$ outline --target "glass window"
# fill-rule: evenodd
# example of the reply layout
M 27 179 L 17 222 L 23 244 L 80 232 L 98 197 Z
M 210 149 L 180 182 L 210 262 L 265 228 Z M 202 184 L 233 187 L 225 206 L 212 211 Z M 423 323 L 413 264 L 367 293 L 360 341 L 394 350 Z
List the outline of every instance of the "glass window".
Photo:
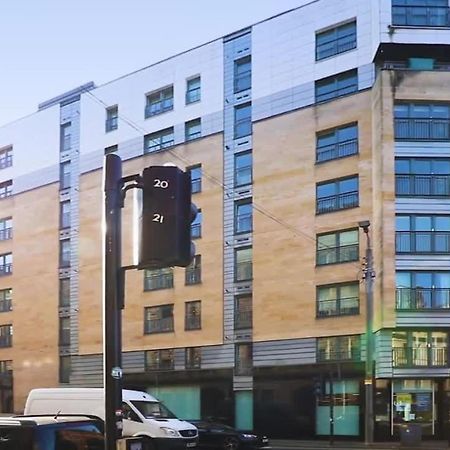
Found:
M 235 155 L 235 163 L 234 167 L 235 171 L 235 186 L 241 186 L 253 183 L 252 182 L 252 152 L 245 152 L 243 153 L 239 153 Z
M 174 134 L 173 127 L 171 127 L 166 129 L 144 136 L 144 152 L 147 153 L 154 152 L 174 145 Z
M 70 345 L 71 341 L 70 330 L 70 318 L 68 317 L 60 317 L 60 321 L 59 322 L 60 326 L 59 331 L 59 345 L 61 346 L 65 346 Z
M 160 114 L 164 112 L 169 111 L 173 109 L 173 101 L 174 95 L 173 86 L 169 86 L 169 87 L 156 91 L 147 95 L 146 99 L 145 118 Z
M 149 307 L 145 308 L 145 325 L 144 329 L 146 334 L 168 332 L 174 331 L 174 323 L 173 308 L 173 304 L 167 304 L 153 307 Z
M 342 209 L 352 208 L 359 206 L 358 178 L 357 176 L 324 183 L 318 184 L 316 189 L 317 195 L 316 208 L 317 214 L 326 213 Z
M 358 90 L 358 79 L 357 70 L 355 69 L 350 71 L 342 73 L 316 81 L 315 84 L 316 102 L 321 102 L 325 101 L 355 92 Z
M 244 137 L 252 133 L 251 110 L 251 103 L 247 103 L 242 105 L 236 106 L 234 109 L 235 114 L 234 117 L 234 128 L 235 130 L 234 135 L 235 139 L 239 138 Z
M 0 219 L 0 241 L 7 240 L 8 240 L 12 238 L 12 219 L 13 218 L 10 217 L 6 218 Z
M 0 150 L 0 169 L 1 169 L 12 166 L 13 158 L 13 148 L 12 146 L 8 146 L 1 149 Z
M 196 330 L 201 329 L 201 301 L 193 301 L 185 303 L 185 330 Z
M 235 233 L 239 233 L 250 232 L 252 229 L 252 218 L 253 208 L 251 198 L 250 200 L 235 202 Z
M 246 56 L 235 61 L 234 70 L 234 92 L 237 93 L 251 88 L 251 56 Z
M 320 60 L 325 58 L 345 52 L 355 48 L 357 39 L 356 32 L 356 21 L 352 21 L 352 22 L 341 25 L 329 30 L 324 31 L 316 34 L 316 60 Z
M 70 151 L 71 147 L 71 130 L 72 132 L 71 122 L 61 125 L 60 130 L 60 151 L 63 152 Z
M 145 352 L 145 362 L 146 370 L 170 370 L 174 369 L 174 349 L 165 349 L 163 350 L 151 350 Z M 133 405 L 146 417 L 152 417 L 171 418 L 175 417 L 172 413 L 159 402 L 152 403 L 146 402 L 132 401 Z
M 0 290 L 0 312 L 7 312 L 12 310 L 12 290 L 13 289 L 9 288 L 8 289 L 4 289 Z M 1 364 L 0 367 L 1 369 Z
M 106 114 L 105 131 L 107 132 L 115 130 L 118 128 L 118 106 L 116 105 L 117 106 L 113 106 L 106 109 Z
M 71 260 L 71 256 L 70 239 L 65 239 L 60 241 L 60 267 L 66 267 L 70 266 Z
M 71 356 L 60 356 L 59 359 L 59 382 L 62 383 L 69 383 L 70 381 L 71 365 Z
M 201 137 L 201 120 L 202 119 L 198 118 L 185 123 L 185 138 L 187 141 L 195 139 Z
M 12 269 L 13 259 L 12 253 L 8 253 L 6 254 L 1 254 L 0 257 L 0 276 L 7 275 L 12 273 Z
M 200 165 L 186 169 L 190 172 L 191 176 L 191 190 L 192 194 L 196 193 L 201 192 L 202 188 L 202 172 L 201 165 Z
M 144 291 L 149 291 L 153 290 L 173 288 L 173 269 L 169 267 L 169 268 L 156 269 L 152 270 L 144 270 Z
M 68 161 L 60 164 L 60 188 L 62 189 L 66 189 L 70 187 L 71 183 L 71 168 L 70 161 Z
M 358 128 L 357 124 L 351 124 L 320 133 L 317 135 L 316 144 L 316 162 L 322 162 L 352 155 L 358 153 Z
M 66 307 L 70 305 L 70 278 L 63 278 L 59 280 L 59 306 L 62 307 Z
M 252 295 L 243 295 L 235 298 L 234 323 L 235 329 L 252 328 Z
M 191 347 L 185 349 L 185 365 L 186 369 L 199 369 L 201 366 L 201 347 Z
M 317 288 L 317 313 L 318 317 L 322 317 L 342 315 L 350 315 L 359 314 L 359 283 L 350 283 L 348 284 L 344 284 L 325 286 L 321 286 Z
M 317 265 L 321 265 L 354 261 L 359 259 L 359 235 L 358 230 L 348 230 L 339 232 L 323 234 L 317 237 Z
M 236 375 L 250 375 L 252 371 L 253 361 L 253 351 L 252 344 L 245 343 L 240 343 L 235 345 L 235 371 Z
M 12 186 L 13 184 L 12 180 L 10 180 L 0 183 L 0 199 L 3 198 L 8 197 L 12 195 Z
M 66 200 L 68 201 L 61 202 L 60 205 L 60 226 L 62 229 L 70 227 L 71 219 L 71 209 L 70 200 Z
M 186 95 L 186 104 L 188 104 L 200 101 L 201 97 L 201 79 L 199 75 L 198 77 L 192 78 L 187 80 Z
M 247 247 L 245 248 L 235 249 L 235 281 L 244 281 L 252 279 L 252 247 Z
M 187 285 L 191 285 L 201 283 L 201 255 L 195 255 L 191 263 L 187 268 L 186 266 L 185 275 L 185 284 Z
M 202 211 L 199 209 L 197 213 L 196 217 L 194 220 L 191 224 L 191 237 L 192 239 L 196 239 L 201 238 L 202 232 Z

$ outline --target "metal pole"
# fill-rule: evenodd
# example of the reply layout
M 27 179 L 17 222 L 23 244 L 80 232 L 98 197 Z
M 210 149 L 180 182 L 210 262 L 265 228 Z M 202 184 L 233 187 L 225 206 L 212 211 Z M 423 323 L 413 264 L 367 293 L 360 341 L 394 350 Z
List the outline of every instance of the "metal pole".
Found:
M 335 404 L 334 388 L 333 383 L 334 385 L 333 373 L 331 369 L 330 371 L 329 392 L 330 400 L 329 405 L 330 403 L 330 429 L 329 442 L 330 446 L 334 446 L 334 402 Z
M 119 289 L 121 265 L 121 189 L 122 161 L 118 155 L 110 154 L 105 156 L 104 181 L 105 204 L 104 233 L 104 258 L 103 297 L 103 354 L 104 358 L 103 367 L 105 406 L 105 450 L 116 450 L 116 440 L 122 436 L 122 418 L 120 412 L 122 401 L 121 323 L 121 306 L 123 302 L 121 298 L 121 290 Z
M 365 375 L 365 443 L 369 444 L 373 443 L 374 437 L 373 396 L 373 309 L 373 279 L 374 275 L 373 266 L 373 257 L 369 233 L 370 221 L 360 222 L 359 226 L 363 229 L 366 236 L 367 243 L 366 250 L 366 265 L 364 271 L 366 294 L 366 350 Z

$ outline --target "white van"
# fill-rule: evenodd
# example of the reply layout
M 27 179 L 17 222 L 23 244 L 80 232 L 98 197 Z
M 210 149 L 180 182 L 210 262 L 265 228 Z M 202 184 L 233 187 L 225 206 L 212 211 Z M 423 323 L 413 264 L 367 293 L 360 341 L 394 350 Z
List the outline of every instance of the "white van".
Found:
M 196 427 L 186 421 L 180 420 L 158 400 L 145 392 L 128 390 L 122 390 L 123 426 L 123 436 L 143 436 L 148 438 L 147 449 L 157 449 L 184 450 L 188 448 L 196 447 L 198 440 L 198 432 Z M 104 393 L 103 388 L 48 388 L 46 389 L 35 389 L 30 392 L 26 402 L 24 414 L 28 415 L 45 414 L 88 414 L 97 416 L 104 420 L 105 416 Z

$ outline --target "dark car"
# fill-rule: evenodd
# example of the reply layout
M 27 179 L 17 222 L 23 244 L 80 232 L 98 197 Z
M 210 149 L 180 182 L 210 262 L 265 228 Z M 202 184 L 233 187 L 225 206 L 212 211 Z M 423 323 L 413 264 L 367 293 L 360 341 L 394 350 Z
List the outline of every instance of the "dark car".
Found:
M 91 416 L 71 416 L 38 415 L 34 416 L 22 416 L 0 417 L 0 450 L 104 450 L 103 423 L 100 419 Z
M 226 450 L 249 449 L 255 449 L 268 448 L 269 442 L 267 437 L 253 431 L 238 430 L 234 428 L 224 424 L 206 420 L 190 420 L 188 421 L 198 428 L 199 436 L 199 447 L 210 449 L 211 448 L 220 448 Z

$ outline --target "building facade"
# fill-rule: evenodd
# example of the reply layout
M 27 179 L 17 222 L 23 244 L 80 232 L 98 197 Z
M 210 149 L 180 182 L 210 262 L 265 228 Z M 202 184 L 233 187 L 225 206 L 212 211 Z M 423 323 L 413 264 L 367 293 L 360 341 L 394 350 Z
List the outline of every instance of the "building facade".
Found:
M 374 258 L 374 420 L 376 440 L 398 439 L 399 423 L 420 422 L 426 439 L 446 438 L 450 411 L 449 348 L 450 312 L 450 25 L 448 0 L 390 0 L 352 1 L 317 0 L 300 3 L 300 7 L 99 86 L 89 83 L 39 105 L 37 112 L 0 128 L 0 399 L 1 411 L 22 411 L 28 390 L 40 386 L 102 386 L 102 170 L 104 154 L 115 152 L 124 160 L 124 175 L 140 174 L 145 167 L 170 162 L 191 171 L 193 198 L 201 212 L 192 226 L 197 252 L 191 267 L 127 272 L 123 318 L 123 363 L 125 387 L 147 390 L 162 399 L 182 418 L 215 417 L 243 428 L 262 428 L 270 437 L 329 438 L 331 408 L 334 412 L 334 433 L 341 437 L 364 438 L 364 403 L 366 308 L 364 285 L 366 238 L 357 223 L 369 219 Z M 123 213 L 123 265 L 134 264 L 134 199 L 129 195 Z

